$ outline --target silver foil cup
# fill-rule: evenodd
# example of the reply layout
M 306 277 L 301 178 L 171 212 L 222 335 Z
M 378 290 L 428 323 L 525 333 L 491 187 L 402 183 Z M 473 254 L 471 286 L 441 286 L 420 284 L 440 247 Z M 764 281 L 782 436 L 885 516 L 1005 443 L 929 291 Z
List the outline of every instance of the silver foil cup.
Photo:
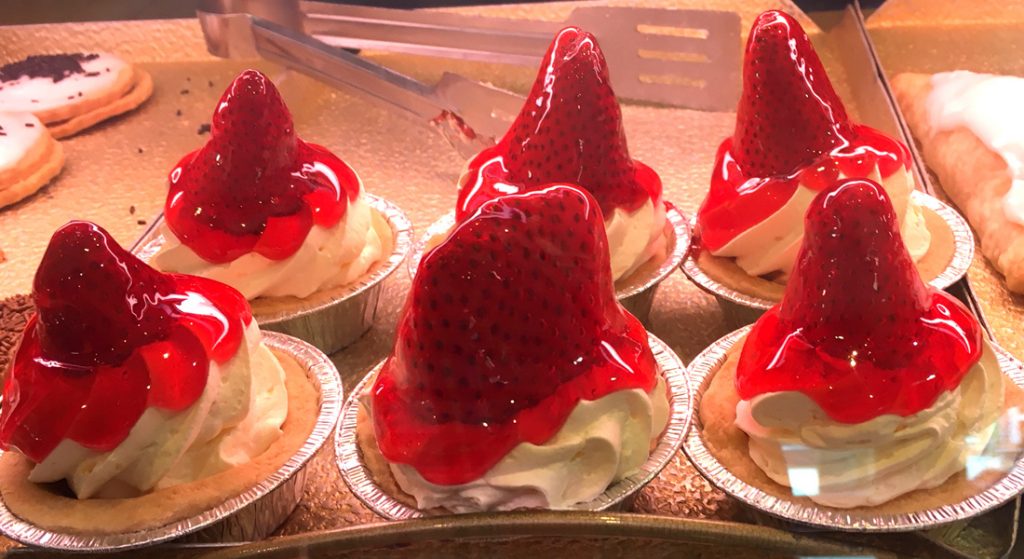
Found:
M 320 413 L 312 431 L 300 450 L 274 473 L 247 491 L 203 513 L 155 529 L 114 535 L 89 536 L 50 531 L 17 518 L 0 499 L 0 533 L 23 544 L 62 551 L 95 552 L 121 551 L 148 546 L 180 538 L 200 542 L 238 542 L 258 540 L 268 536 L 282 524 L 296 507 L 302 496 L 306 477 L 306 465 L 322 446 L 335 428 L 342 404 L 342 386 L 337 369 L 327 356 L 307 343 L 289 336 L 272 332 L 263 334 L 263 342 L 270 348 L 293 357 L 303 368 L 308 379 L 318 388 Z
M 767 310 L 779 302 L 740 292 L 718 282 L 710 277 L 698 266 L 695 252 L 690 250 L 682 264 L 682 270 L 698 287 L 715 296 L 725 316 L 728 325 L 735 328 L 752 323 Z M 953 257 L 945 269 L 928 283 L 939 289 L 944 289 L 955 283 L 965 275 L 973 259 L 975 246 L 974 236 L 968 223 L 955 209 L 936 198 L 920 191 L 913 190 L 911 200 L 924 208 L 937 214 L 946 222 L 953 234 L 955 247 Z M 695 229 L 696 216 L 690 220 L 691 231 Z
M 703 440 L 703 428 L 699 412 L 702 399 L 714 375 L 725 362 L 730 349 L 748 334 L 753 326 L 746 326 L 721 338 L 703 351 L 689 366 L 689 378 L 693 391 L 694 424 L 683 445 L 684 452 L 701 473 L 715 485 L 756 511 L 798 525 L 830 530 L 854 532 L 897 532 L 927 529 L 967 519 L 989 511 L 1014 498 L 1024 490 L 1024 452 L 1018 455 L 1004 477 L 988 488 L 964 500 L 925 510 L 901 514 L 873 514 L 860 509 L 838 509 L 821 507 L 770 495 L 736 477 L 713 455 Z M 995 343 L 988 341 L 1007 380 L 1024 388 L 1024 365 Z
M 616 289 L 616 297 L 626 310 L 648 327 L 651 308 L 659 284 L 671 274 L 681 265 L 689 249 L 690 243 L 690 225 L 682 213 L 670 203 L 665 202 L 667 228 L 673 236 L 672 248 L 658 268 L 639 278 L 629 278 L 628 285 Z M 432 224 L 413 246 L 412 254 L 407 262 L 407 267 L 410 278 L 414 278 L 423 256 L 439 239 L 448 235 L 456 223 L 454 210 L 446 214 Z
M 368 202 L 372 209 L 385 219 L 391 229 L 393 250 L 386 260 L 376 265 L 372 270 L 357 281 L 342 288 L 329 299 L 313 298 L 308 303 L 300 300 L 285 310 L 274 312 L 254 312 L 254 316 L 262 329 L 291 335 L 306 341 L 328 354 L 332 354 L 356 341 L 372 327 L 375 317 L 383 282 L 400 264 L 408 254 L 412 244 L 412 229 L 411 224 L 401 209 L 381 197 L 366 194 Z M 155 254 L 163 242 L 159 227 L 155 226 L 137 243 L 136 255 L 147 261 Z
M 691 392 L 685 367 L 679 357 L 664 342 L 648 332 L 649 343 L 660 371 L 664 377 L 669 398 L 669 412 L 668 423 L 657 445 L 639 471 L 611 486 L 594 500 L 573 506 L 573 510 L 598 511 L 615 509 L 630 503 L 637 493 L 661 472 L 678 452 L 689 428 L 691 417 Z M 382 517 L 393 520 L 420 518 L 430 514 L 401 502 L 390 495 L 379 486 L 364 463 L 357 441 L 357 418 L 360 406 L 360 396 L 373 382 L 382 366 L 382 361 L 368 374 L 350 394 L 345 404 L 335 440 L 336 460 L 344 480 L 354 495 L 368 507 Z

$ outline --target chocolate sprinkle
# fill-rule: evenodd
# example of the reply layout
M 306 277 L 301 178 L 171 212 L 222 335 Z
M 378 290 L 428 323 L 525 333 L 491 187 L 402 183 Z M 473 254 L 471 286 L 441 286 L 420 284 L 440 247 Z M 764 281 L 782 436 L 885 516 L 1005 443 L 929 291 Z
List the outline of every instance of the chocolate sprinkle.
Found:
M 143 148 L 139 147 L 137 149 L 137 153 L 141 154 L 144 151 Z
M 34 306 L 30 295 L 18 295 L 0 300 L 0 369 L 6 377 L 7 370 L 13 357 L 13 350 L 20 340 L 23 331 L 29 317 L 34 311 Z
M 182 116 L 182 112 L 179 108 L 177 111 L 176 109 L 176 116 Z
M 140 219 L 136 221 L 138 225 L 146 225 L 146 220 L 142 219 Z
M 31 122 L 28 122 L 24 123 L 25 127 L 30 128 L 34 128 L 35 126 L 35 124 Z
M 129 208 L 129 213 L 132 215 L 134 215 L 136 211 L 136 207 L 133 205 L 132 204 Z
M 199 126 L 197 133 L 199 135 L 203 135 L 209 133 L 211 130 L 211 125 L 208 123 L 204 123 Z
M 24 76 L 31 78 L 50 78 L 55 84 L 72 75 L 85 73 L 80 63 L 98 58 L 98 54 L 71 53 L 73 54 L 39 55 L 32 55 L 23 60 L 4 65 L 0 69 L 0 81 L 8 82 L 16 80 Z
M 214 88 L 214 82 L 212 80 L 208 80 L 208 87 L 212 88 L 213 86 Z
M 189 94 L 191 90 L 187 89 L 182 89 L 180 92 L 180 94 L 185 95 Z

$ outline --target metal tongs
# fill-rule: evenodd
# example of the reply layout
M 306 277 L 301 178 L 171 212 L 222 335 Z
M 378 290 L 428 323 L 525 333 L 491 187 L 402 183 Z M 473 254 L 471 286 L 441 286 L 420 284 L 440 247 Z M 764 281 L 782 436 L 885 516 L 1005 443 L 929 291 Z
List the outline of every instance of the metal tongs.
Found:
M 341 49 L 324 43 L 304 33 L 297 0 L 266 1 L 256 0 L 228 1 L 202 0 L 197 12 L 210 52 L 215 55 L 230 58 L 248 58 L 259 57 L 281 64 L 338 88 L 349 90 L 386 105 L 393 110 L 437 131 L 462 155 L 468 158 L 494 143 L 521 108 L 522 98 L 511 93 L 475 82 L 454 74 L 446 74 L 437 85 L 429 86 Z

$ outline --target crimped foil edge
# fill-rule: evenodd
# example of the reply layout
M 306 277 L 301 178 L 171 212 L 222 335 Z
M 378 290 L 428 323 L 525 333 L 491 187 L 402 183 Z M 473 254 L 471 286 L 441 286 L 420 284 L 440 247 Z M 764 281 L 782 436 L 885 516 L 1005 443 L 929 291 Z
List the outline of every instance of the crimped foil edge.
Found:
M 1024 453 L 1020 454 L 1004 477 L 987 489 L 958 502 L 921 511 L 899 514 L 868 514 L 838 509 L 827 509 L 775 497 L 737 478 L 721 464 L 705 445 L 699 411 L 702 399 L 713 376 L 724 363 L 731 347 L 750 332 L 752 325 L 735 331 L 719 339 L 697 356 L 689 367 L 690 384 L 693 389 L 692 405 L 694 412 L 693 425 L 683 445 L 683 451 L 704 477 L 733 497 L 753 508 L 794 523 L 832 530 L 851 532 L 900 532 L 927 529 L 974 517 L 995 508 L 1012 499 L 1024 490 Z M 996 355 L 1004 375 L 1012 382 L 1024 388 L 1024 365 L 994 342 L 987 340 Z
M 688 251 L 690 244 L 690 223 L 681 211 L 672 204 L 665 201 L 666 219 L 672 229 L 675 239 L 674 249 L 665 259 L 656 271 L 641 284 L 629 288 L 616 291 L 616 298 L 622 300 L 647 291 L 664 280 L 680 266 Z M 414 243 L 411 254 L 407 262 L 407 268 L 410 278 L 414 278 L 419 265 L 426 251 L 427 246 L 431 240 L 438 236 L 447 234 L 456 224 L 455 211 L 450 211 L 430 225 L 422 236 Z
M 641 489 L 661 472 L 678 452 L 689 430 L 692 416 L 691 391 L 686 369 L 681 360 L 665 343 L 649 332 L 649 343 L 660 371 L 664 376 L 670 399 L 668 424 L 657 445 L 639 471 L 613 485 L 592 501 L 574 506 L 571 510 L 588 511 L 602 511 L 613 507 Z M 377 364 L 351 392 L 344 406 L 335 440 L 336 462 L 344 480 L 354 495 L 369 508 L 381 516 L 391 520 L 405 520 L 427 516 L 424 512 L 403 503 L 387 494 L 375 481 L 362 459 L 357 440 L 357 420 L 360 396 L 376 376 L 382 366 L 383 362 Z
M 973 259 L 975 244 L 973 233 L 966 221 L 955 209 L 936 198 L 918 190 L 914 190 L 911 195 L 911 200 L 936 213 L 946 222 L 953 234 L 955 246 L 953 257 L 945 269 L 935 278 L 928 283 L 939 289 L 945 289 L 955 283 L 965 275 Z M 720 283 L 708 276 L 697 264 L 695 251 L 689 251 L 681 267 L 684 273 L 701 289 L 719 298 L 740 305 L 756 309 L 767 310 L 778 302 L 743 293 Z M 689 227 L 692 232 L 696 227 L 696 214 L 690 218 Z
M 121 551 L 153 545 L 197 532 L 227 518 L 268 495 L 292 477 L 301 474 L 307 463 L 323 445 L 335 428 L 342 404 L 342 385 L 337 369 L 327 356 L 309 344 L 291 336 L 272 332 L 263 332 L 263 341 L 268 347 L 288 354 L 302 365 L 309 379 L 317 383 L 320 395 L 320 412 L 312 432 L 299 450 L 274 473 L 250 489 L 214 508 L 194 516 L 154 529 L 114 535 L 88 536 L 64 533 L 43 529 L 15 516 L 0 499 L 0 533 L 24 544 L 55 550 L 86 552 Z

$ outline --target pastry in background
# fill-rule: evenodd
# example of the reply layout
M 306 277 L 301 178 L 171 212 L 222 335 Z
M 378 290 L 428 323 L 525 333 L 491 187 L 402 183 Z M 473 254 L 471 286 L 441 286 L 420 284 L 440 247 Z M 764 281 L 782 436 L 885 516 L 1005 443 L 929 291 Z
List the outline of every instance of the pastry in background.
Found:
M 951 261 L 955 248 L 949 228 L 939 216 L 920 207 L 910 196 L 914 188 L 909 150 L 901 142 L 877 130 L 851 121 L 808 37 L 793 17 L 781 11 L 766 11 L 755 20 L 747 43 L 743 65 L 743 89 L 737 112 L 734 134 L 724 140 L 719 148 L 709 191 L 697 215 L 698 266 L 713 280 L 740 293 L 775 301 L 780 300 L 803 238 L 803 215 L 816 194 L 842 178 L 869 178 L 884 187 L 893 204 L 905 242 L 928 281 L 940 274 Z
M 228 87 L 214 111 L 210 138 L 204 146 L 184 156 L 170 173 L 164 223 L 160 227 L 159 247 L 149 262 L 160 270 L 201 276 L 229 284 L 251 300 L 256 315 L 294 308 L 300 304 L 329 303 L 338 291 L 359 280 L 390 254 L 393 241 L 390 227 L 372 206 L 357 172 L 325 147 L 303 141 L 296 133 L 290 112 L 272 80 L 256 70 L 245 70 Z
M 60 173 L 64 162 L 64 153 L 61 145 L 38 119 L 30 113 L 0 111 L 0 207 L 11 205 L 35 193 Z
M 982 252 L 1005 278 L 1009 290 L 1024 294 L 1024 100 L 1024 78 L 956 71 L 936 74 L 899 74 L 892 79 L 892 87 L 903 113 L 923 151 L 927 164 L 939 179 L 943 190 L 965 215 L 979 238 Z
M 30 112 L 46 125 L 55 139 L 70 136 L 107 119 L 134 109 L 148 99 L 153 89 L 152 78 L 144 70 L 114 55 L 97 53 L 59 54 L 35 55 L 0 67 L 0 110 Z

